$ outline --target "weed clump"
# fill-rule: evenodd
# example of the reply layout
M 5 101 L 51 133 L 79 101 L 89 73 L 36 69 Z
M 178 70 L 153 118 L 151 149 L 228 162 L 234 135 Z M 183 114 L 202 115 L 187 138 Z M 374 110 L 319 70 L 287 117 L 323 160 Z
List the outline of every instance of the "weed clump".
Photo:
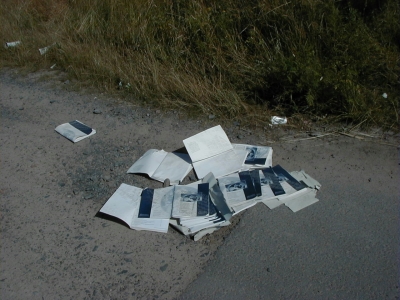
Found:
M 214 1 L 156 0 L 148 1 L 126 0 L 90 0 L 86 1 L 48 0 L 4 0 L 0 14 L 3 24 L 0 34 L 3 41 L 22 40 L 21 47 L 14 49 L 0 49 L 2 65 L 43 67 L 55 63 L 81 81 L 99 87 L 112 90 L 121 86 L 136 97 L 166 107 L 181 107 L 202 112 L 208 112 L 229 118 L 248 114 L 257 122 L 266 122 L 271 111 L 289 115 L 297 113 L 312 114 L 317 116 L 334 115 L 340 119 L 389 128 L 398 124 L 398 103 L 400 92 L 398 80 L 400 43 L 399 4 L 396 0 L 376 1 L 304 1 L 262 0 L 242 1 L 224 0 Z M 35 49 L 55 43 L 59 46 L 53 48 L 43 58 Z

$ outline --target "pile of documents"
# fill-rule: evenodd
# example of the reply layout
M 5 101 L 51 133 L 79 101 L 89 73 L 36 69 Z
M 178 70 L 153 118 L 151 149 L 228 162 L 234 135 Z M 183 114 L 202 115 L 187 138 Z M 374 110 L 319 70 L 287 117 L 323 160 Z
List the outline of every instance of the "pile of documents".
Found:
M 126 184 L 122 184 L 99 211 L 118 218 L 127 224 L 130 228 L 138 230 L 146 230 L 166 233 L 170 225 L 184 234 L 192 236 L 196 240 L 221 228 L 230 224 L 231 217 L 259 203 L 263 203 L 272 210 L 283 204 L 294 212 L 298 211 L 318 201 L 316 194 L 322 185 L 303 171 L 288 172 L 279 165 L 272 167 L 272 147 L 238 144 L 232 144 L 221 126 L 216 126 L 183 140 L 187 153 L 173 152 L 167 152 L 162 150 L 150 149 L 128 169 L 128 173 L 141 173 L 161 182 L 169 179 L 171 186 L 157 189 L 143 189 Z M 199 181 L 186 185 L 179 185 L 193 168 Z

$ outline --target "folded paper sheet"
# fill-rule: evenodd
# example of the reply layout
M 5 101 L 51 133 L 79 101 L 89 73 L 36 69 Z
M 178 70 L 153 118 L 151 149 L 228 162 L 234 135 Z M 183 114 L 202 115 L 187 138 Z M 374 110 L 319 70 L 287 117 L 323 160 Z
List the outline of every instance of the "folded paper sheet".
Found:
M 55 128 L 55 131 L 62 135 L 71 141 L 75 143 L 80 141 L 96 133 L 96 130 L 91 128 L 88 126 L 77 120 L 66 123 L 60 125 Z

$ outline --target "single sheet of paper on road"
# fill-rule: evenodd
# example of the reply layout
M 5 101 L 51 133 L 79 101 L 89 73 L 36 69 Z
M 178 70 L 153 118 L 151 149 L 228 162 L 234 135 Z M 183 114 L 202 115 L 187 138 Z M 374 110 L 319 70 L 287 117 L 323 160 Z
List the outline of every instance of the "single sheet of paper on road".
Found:
M 96 133 L 96 130 L 88 126 L 77 120 L 66 123 L 60 125 L 55 128 L 55 131 L 67 138 L 69 140 L 75 143 L 80 141 Z
M 179 184 L 192 169 L 191 161 L 188 154 L 173 152 L 167 152 L 163 150 L 150 149 L 140 158 L 128 169 L 127 173 L 139 173 L 146 174 L 150 177 L 163 183 L 166 178 L 170 179 L 169 180 L 171 185 Z
M 237 150 L 229 151 L 225 153 L 214 156 L 210 158 L 193 163 L 193 166 L 196 172 L 197 177 L 200 179 L 204 178 L 208 173 L 212 172 L 216 178 L 218 178 L 232 173 L 237 172 L 242 168 L 244 161 L 247 155 L 247 151 L 244 149 L 239 149 Z
M 195 135 L 184 140 L 183 142 L 193 163 L 203 160 L 228 151 L 232 151 L 233 147 L 230 142 L 226 134 L 220 125 L 218 125 Z

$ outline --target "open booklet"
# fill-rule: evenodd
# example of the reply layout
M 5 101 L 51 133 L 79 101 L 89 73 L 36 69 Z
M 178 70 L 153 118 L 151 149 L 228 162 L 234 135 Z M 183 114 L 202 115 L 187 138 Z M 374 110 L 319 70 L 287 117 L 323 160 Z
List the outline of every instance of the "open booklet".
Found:
M 245 147 L 239 147 L 235 150 L 233 146 L 230 142 L 226 134 L 220 125 L 218 125 L 186 139 L 183 142 L 192 160 L 195 171 L 198 178 L 201 179 L 211 172 L 216 178 L 239 171 L 241 169 L 248 154 L 248 149 Z
M 171 216 L 173 197 L 173 192 L 174 186 L 170 187 L 158 189 L 143 189 L 133 186 L 128 185 L 123 183 L 114 193 L 100 210 L 100 212 L 119 218 L 127 224 L 130 228 L 138 230 L 146 230 L 166 233 L 168 230 L 169 219 Z
M 65 123 L 60 125 L 55 128 L 55 131 L 62 135 L 71 141 L 75 143 L 80 141 L 96 133 L 96 130 L 88 126 L 77 120 L 75 120 L 68 123 Z
M 152 178 L 161 182 L 168 178 L 171 185 L 179 184 L 192 169 L 191 161 L 189 155 L 184 153 L 172 152 L 167 152 L 163 150 L 150 149 L 141 157 L 128 169 L 127 173 L 137 173 L 148 174 Z

